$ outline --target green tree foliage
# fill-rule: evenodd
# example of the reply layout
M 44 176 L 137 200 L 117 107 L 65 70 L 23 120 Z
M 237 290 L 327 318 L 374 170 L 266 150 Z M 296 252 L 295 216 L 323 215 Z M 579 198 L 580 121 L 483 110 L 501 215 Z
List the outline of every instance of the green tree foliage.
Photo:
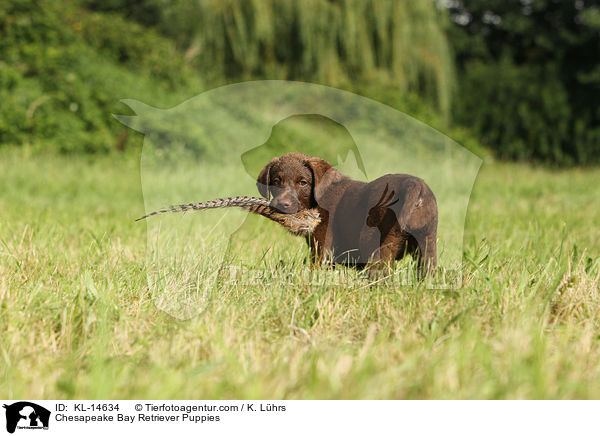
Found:
M 359 81 L 376 82 L 425 97 L 443 111 L 449 111 L 453 79 L 453 63 L 443 26 L 447 18 L 431 1 L 391 0 L 211 0 L 196 1 L 176 0 L 144 0 L 132 3 L 124 0 L 88 0 L 86 4 L 93 9 L 104 11 L 117 11 L 148 26 L 154 26 L 163 34 L 175 40 L 192 64 L 212 83 L 243 79 L 260 78 L 304 80 L 345 87 Z
M 130 141 L 126 129 L 111 117 L 111 113 L 123 111 L 118 102 L 122 97 L 138 97 L 157 104 L 170 102 L 167 96 L 185 85 L 199 88 L 199 84 L 171 41 L 135 23 L 129 22 L 117 15 L 92 13 L 75 5 L 47 0 L 14 0 L 0 3 L 0 102 L 0 144 L 24 145 L 67 152 L 94 152 L 125 148 Z
M 485 145 L 493 149 L 503 158 L 526 159 L 563 164 L 590 164 L 600 162 L 600 10 L 597 2 L 586 0 L 462 0 L 450 2 L 450 12 L 455 25 L 449 30 L 454 47 L 459 71 L 459 90 L 454 104 L 456 119 L 465 126 L 473 127 Z
M 118 100 L 131 97 L 161 108 L 178 103 L 208 88 L 235 81 L 253 79 L 287 79 L 318 82 L 360 92 L 404 110 L 416 109 L 416 115 L 442 125 L 450 109 L 453 79 L 453 64 L 443 25 L 447 17 L 430 1 L 356 0 L 210 0 L 196 1 L 138 0 L 134 2 L 122 0 L 12 0 L 0 3 L 0 101 L 0 144 L 30 145 L 70 152 L 93 152 L 126 148 L 131 141 L 125 128 L 112 118 L 110 114 L 125 112 Z

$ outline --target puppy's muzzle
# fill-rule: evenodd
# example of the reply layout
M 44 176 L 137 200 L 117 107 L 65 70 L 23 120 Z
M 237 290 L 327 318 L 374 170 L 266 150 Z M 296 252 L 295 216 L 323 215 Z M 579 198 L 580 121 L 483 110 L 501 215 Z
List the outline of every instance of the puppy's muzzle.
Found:
M 299 200 L 290 193 L 284 193 L 279 196 L 274 198 L 271 203 L 271 206 L 283 213 L 289 214 L 293 214 L 297 212 L 301 209 Z

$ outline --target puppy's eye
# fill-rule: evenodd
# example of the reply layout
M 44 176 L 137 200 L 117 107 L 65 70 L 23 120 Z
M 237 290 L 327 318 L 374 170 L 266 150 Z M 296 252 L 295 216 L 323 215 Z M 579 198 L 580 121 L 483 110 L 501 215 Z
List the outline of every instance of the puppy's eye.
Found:
M 281 181 L 279 178 L 274 178 L 276 179 L 273 179 L 272 183 L 275 185 L 279 185 Z
M 299 184 L 297 185 L 304 186 L 308 185 L 308 182 L 305 180 L 301 180 L 297 182 Z

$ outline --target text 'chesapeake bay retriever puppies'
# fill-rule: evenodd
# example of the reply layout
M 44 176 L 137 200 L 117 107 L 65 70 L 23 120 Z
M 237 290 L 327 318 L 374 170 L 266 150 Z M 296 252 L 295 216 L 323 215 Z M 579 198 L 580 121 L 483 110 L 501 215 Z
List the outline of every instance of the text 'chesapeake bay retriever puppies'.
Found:
M 353 180 L 334 169 L 331 164 L 320 158 L 294 152 L 274 159 L 262 169 L 257 180 L 257 187 L 262 196 L 272 200 L 270 204 L 279 211 L 290 214 L 316 207 L 322 220 L 307 238 L 314 261 L 319 263 L 330 262 L 359 267 L 369 264 L 388 265 L 408 253 L 418 257 L 421 273 L 436 267 L 436 236 L 438 220 L 437 204 L 434 194 L 423 180 L 407 174 L 388 174 L 368 183 Z

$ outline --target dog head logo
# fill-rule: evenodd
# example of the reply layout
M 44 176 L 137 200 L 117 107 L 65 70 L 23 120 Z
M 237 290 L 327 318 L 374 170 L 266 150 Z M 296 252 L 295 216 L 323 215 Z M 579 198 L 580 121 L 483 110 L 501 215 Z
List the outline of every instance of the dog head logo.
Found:
M 437 199 L 439 223 L 437 233 L 437 265 L 443 276 L 431 286 L 439 288 L 461 286 L 461 272 L 465 218 L 473 185 L 482 161 L 479 157 L 441 133 L 396 109 L 352 93 L 316 84 L 282 81 L 254 81 L 234 84 L 207 91 L 170 109 L 158 109 L 135 100 L 122 100 L 136 115 L 116 115 L 119 121 L 144 134 L 141 162 L 142 191 L 147 214 L 168 206 L 234 196 L 257 197 L 257 177 L 261 169 L 274 157 L 289 152 L 298 152 L 322 158 L 338 171 L 354 180 L 371 181 L 387 174 L 409 174 L 424 180 Z M 147 244 L 148 284 L 158 308 L 180 319 L 187 319 L 202 312 L 223 283 L 237 275 L 239 270 L 243 279 L 253 274 L 268 276 L 275 266 L 262 262 L 286 257 L 291 260 L 285 264 L 304 263 L 303 239 L 279 237 L 277 232 L 285 230 L 273 226 L 265 219 L 237 211 L 165 214 L 147 221 Z M 396 201 L 397 188 L 375 194 L 367 210 L 370 218 L 364 227 L 364 234 L 377 236 L 378 215 L 401 204 Z M 363 251 L 369 255 L 374 248 L 367 244 Z M 188 207 L 168 210 L 192 210 Z
M 6 428 L 9 433 L 14 433 L 16 429 L 48 429 L 51 412 L 45 408 L 34 403 L 23 401 L 4 406 L 6 415 Z
M 273 126 L 269 137 L 264 143 L 242 154 L 241 159 L 248 176 L 255 178 L 266 164 L 274 158 L 290 152 L 299 152 L 307 155 L 320 157 L 336 166 L 345 164 L 352 157 L 361 175 L 367 177 L 366 169 L 360 152 L 348 130 L 342 125 L 324 116 L 316 114 L 302 114 L 291 116 L 282 120 Z

